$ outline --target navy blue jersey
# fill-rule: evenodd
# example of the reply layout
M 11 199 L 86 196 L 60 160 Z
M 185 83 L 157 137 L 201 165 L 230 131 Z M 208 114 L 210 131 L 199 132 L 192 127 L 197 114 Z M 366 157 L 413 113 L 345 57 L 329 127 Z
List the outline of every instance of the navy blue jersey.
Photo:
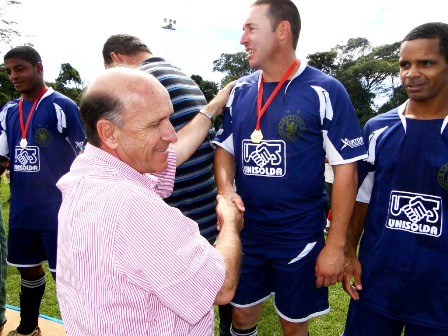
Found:
M 448 118 L 432 120 L 420 120 L 405 118 L 403 114 L 406 104 L 398 108 L 369 120 L 363 131 L 364 138 L 369 144 L 367 161 L 360 163 L 359 168 L 361 186 L 356 200 L 369 204 L 359 255 L 363 269 L 362 280 L 361 304 L 390 317 L 421 325 L 448 330 L 448 270 L 446 266 L 448 261 L 448 253 L 447 210 L 444 206 L 448 201 L 448 132 L 446 125 Z
M 260 239 L 277 240 L 281 242 L 314 238 L 320 235 L 325 225 L 324 159 L 326 155 L 331 165 L 354 162 L 364 157 L 365 153 L 360 129 L 353 106 L 345 89 L 337 80 L 312 67 L 302 65 L 292 80 L 285 83 L 273 100 L 261 119 L 261 130 L 264 137 L 262 143 L 253 143 L 250 137 L 255 128 L 257 117 L 256 105 L 260 76 L 260 71 L 240 79 L 233 90 L 225 111 L 223 123 L 214 142 L 230 153 L 234 155 L 236 164 L 236 188 L 246 207 L 244 233 L 256 235 Z M 278 83 L 264 83 L 263 105 Z
M 0 112 L 0 155 L 10 159 L 10 186 L 11 194 L 9 227 L 34 228 L 57 228 L 57 216 L 62 199 L 61 194 L 56 184 L 60 177 L 69 171 L 71 165 L 77 154 L 82 150 L 85 137 L 77 105 L 69 98 L 49 88 L 37 105 L 28 127 L 26 139 L 27 143 L 26 149 L 19 146 L 22 138 L 18 109 L 18 99 L 8 102 Z M 23 119 L 25 124 L 34 101 L 23 100 Z
M 211 142 L 215 134 L 214 128 L 210 128 L 208 135 L 192 156 L 180 166 L 176 170 L 174 189 L 172 195 L 164 200 L 169 204 L 177 208 L 185 215 L 198 223 L 201 234 L 211 242 L 215 240 L 218 233 L 216 227 L 217 220 L 215 211 L 217 190 L 213 173 L 213 164 L 214 148 Z M 170 118 L 173 128 L 177 131 L 195 117 L 199 110 L 207 104 L 203 93 L 194 81 L 180 70 L 159 57 L 152 57 L 143 63 L 140 69 L 153 75 L 168 91 L 174 110 Z

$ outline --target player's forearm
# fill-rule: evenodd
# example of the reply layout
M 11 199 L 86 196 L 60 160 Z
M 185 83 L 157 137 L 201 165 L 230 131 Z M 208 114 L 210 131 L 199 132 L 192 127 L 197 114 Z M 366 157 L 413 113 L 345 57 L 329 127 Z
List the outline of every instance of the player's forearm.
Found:
M 333 166 L 335 174 L 331 198 L 331 205 L 332 213 L 331 228 L 327 240 L 327 245 L 328 245 L 342 249 L 345 247 L 347 232 L 350 220 L 354 208 L 357 186 L 357 167 L 355 162 L 348 164 Z
M 234 187 L 233 187 L 235 175 L 235 159 L 233 155 L 221 147 L 217 147 L 215 152 L 214 163 L 214 171 L 215 179 L 218 191 L 218 194 L 225 195 L 234 192 Z
M 230 92 L 234 85 L 234 81 L 225 86 L 207 105 L 205 108 L 200 110 L 194 118 L 177 132 L 178 141 L 172 145 L 176 153 L 176 165 L 179 166 L 191 157 L 191 156 L 202 143 L 213 125 L 214 120 L 222 113 L 229 96 Z
M 226 267 L 226 277 L 223 285 L 215 300 L 215 303 L 220 305 L 229 303 L 235 293 L 239 277 L 242 251 L 239 233 L 236 229 L 224 224 L 216 242 L 215 247 L 223 257 Z
M 346 253 L 350 255 L 355 256 L 356 252 L 362 233 L 364 229 L 364 224 L 368 209 L 368 204 L 359 202 L 356 202 L 347 232 L 346 245 Z
M 191 121 L 180 129 L 177 133 L 178 141 L 172 145 L 176 153 L 176 166 L 179 166 L 191 157 L 193 154 L 202 143 L 207 135 L 212 125 L 211 120 L 205 115 L 199 112 Z

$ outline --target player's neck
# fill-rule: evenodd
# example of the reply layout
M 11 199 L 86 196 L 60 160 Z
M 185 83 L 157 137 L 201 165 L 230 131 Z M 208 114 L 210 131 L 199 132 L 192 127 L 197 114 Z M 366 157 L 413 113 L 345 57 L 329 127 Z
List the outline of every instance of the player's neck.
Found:
M 448 95 L 441 95 L 441 93 L 438 97 L 428 100 L 422 101 L 418 101 L 410 99 L 409 100 L 404 114 L 406 118 L 426 120 L 435 119 L 442 119 L 448 116 Z
M 29 101 L 33 101 L 38 97 L 45 85 L 43 82 L 42 85 L 37 86 L 28 92 L 25 92 L 21 94 L 22 99 L 25 100 Z
M 275 59 L 267 66 L 262 69 L 262 73 L 264 82 L 279 82 L 285 73 L 292 64 L 297 58 L 293 54 L 292 56 L 278 60 L 280 59 Z M 288 79 L 288 80 L 292 79 L 298 70 L 300 66 L 300 60 L 294 69 Z

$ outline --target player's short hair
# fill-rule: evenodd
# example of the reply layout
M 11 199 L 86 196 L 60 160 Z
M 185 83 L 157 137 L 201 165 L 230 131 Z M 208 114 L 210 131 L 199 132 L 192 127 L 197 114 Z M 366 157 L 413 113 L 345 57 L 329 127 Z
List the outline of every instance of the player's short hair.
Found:
M 402 43 L 406 41 L 410 41 L 418 39 L 428 39 L 437 38 L 439 39 L 440 53 L 444 56 L 447 63 L 448 63 L 448 24 L 441 22 L 430 22 L 418 26 L 413 29 L 403 38 Z

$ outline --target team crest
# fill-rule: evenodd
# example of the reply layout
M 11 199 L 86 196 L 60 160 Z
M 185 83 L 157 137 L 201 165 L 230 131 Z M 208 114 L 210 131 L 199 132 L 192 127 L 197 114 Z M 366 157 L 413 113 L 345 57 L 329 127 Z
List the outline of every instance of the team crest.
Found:
M 300 116 L 290 114 L 282 118 L 279 124 L 278 129 L 280 137 L 286 141 L 293 142 L 297 140 L 302 137 L 303 133 L 305 130 L 305 124 L 302 118 L 298 117 Z
M 41 147 L 45 147 L 49 145 L 52 137 L 50 132 L 45 128 L 40 128 L 36 130 L 34 134 L 34 141 Z
M 441 167 L 438 173 L 438 181 L 441 187 L 446 190 L 448 191 L 448 163 Z

